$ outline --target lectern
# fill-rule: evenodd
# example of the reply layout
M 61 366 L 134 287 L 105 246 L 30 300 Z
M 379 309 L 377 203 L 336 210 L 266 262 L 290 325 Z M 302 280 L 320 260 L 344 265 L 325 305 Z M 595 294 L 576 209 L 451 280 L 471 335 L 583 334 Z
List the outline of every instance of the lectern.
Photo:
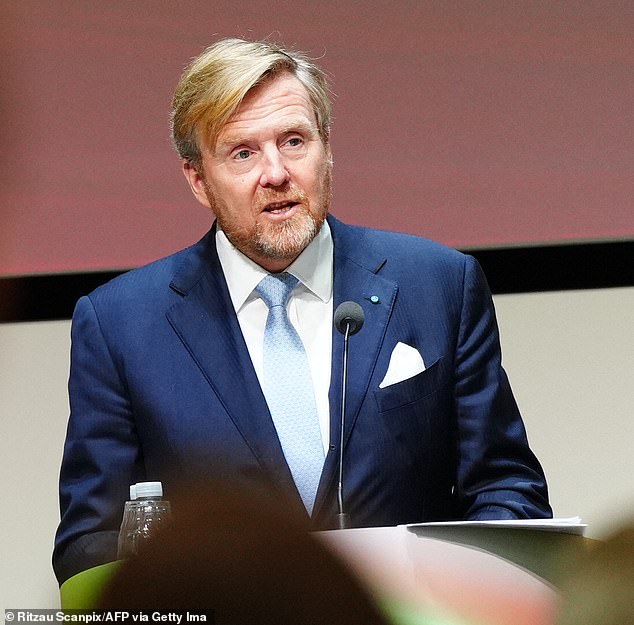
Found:
M 587 548 L 590 541 L 572 533 L 512 526 L 505 527 L 473 524 L 424 524 L 413 526 L 350 529 L 316 533 L 317 538 L 343 559 L 366 584 L 391 621 L 397 625 L 552 625 L 558 600 L 557 586 L 575 566 L 577 559 Z M 84 571 L 67 580 L 60 589 L 62 609 L 92 608 L 96 603 L 103 588 L 118 569 L 119 562 L 112 562 Z

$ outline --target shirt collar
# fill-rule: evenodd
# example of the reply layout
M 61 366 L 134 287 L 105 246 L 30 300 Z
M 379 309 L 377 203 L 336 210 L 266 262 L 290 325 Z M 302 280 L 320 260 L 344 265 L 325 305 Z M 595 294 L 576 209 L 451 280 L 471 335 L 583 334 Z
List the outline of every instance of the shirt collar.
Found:
M 291 265 L 285 271 L 295 276 L 307 289 L 324 302 L 328 302 L 332 297 L 333 281 L 333 243 L 329 225 L 325 220 L 318 234 Z M 248 300 L 255 298 L 254 289 L 268 272 L 234 247 L 217 223 L 216 236 L 216 247 L 234 309 L 238 312 Z

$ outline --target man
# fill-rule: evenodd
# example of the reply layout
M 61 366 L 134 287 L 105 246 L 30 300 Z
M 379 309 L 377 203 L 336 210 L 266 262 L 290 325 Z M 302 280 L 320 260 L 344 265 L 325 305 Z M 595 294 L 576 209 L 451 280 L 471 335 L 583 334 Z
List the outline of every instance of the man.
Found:
M 434 520 L 545 517 L 551 515 L 543 473 L 527 442 L 524 428 L 501 363 L 497 326 L 487 283 L 474 259 L 424 239 L 344 225 L 328 214 L 331 197 L 330 106 L 324 74 L 304 57 L 267 44 L 230 39 L 211 46 L 185 70 L 173 99 L 173 136 L 189 186 L 197 200 L 214 212 L 217 222 L 199 244 L 123 276 L 79 300 L 73 320 L 70 391 L 71 411 L 60 481 L 61 519 L 53 561 L 60 582 L 82 569 L 115 558 L 117 531 L 129 483 L 145 479 L 163 481 L 167 494 L 179 478 L 231 479 L 239 486 L 265 488 L 285 506 L 303 511 L 315 529 L 334 527 L 337 510 L 337 473 L 340 431 L 342 341 L 332 326 L 333 310 L 346 299 L 359 303 L 365 314 L 364 328 L 351 341 L 346 418 L 343 497 L 353 526 L 387 525 Z

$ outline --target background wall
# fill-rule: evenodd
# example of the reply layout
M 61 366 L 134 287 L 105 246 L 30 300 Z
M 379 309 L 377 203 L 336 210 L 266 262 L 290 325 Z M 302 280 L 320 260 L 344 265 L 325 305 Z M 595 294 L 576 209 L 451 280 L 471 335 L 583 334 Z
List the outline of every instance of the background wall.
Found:
M 336 103 L 332 139 L 335 164 L 335 213 L 350 222 L 419 234 L 462 248 L 524 243 L 634 237 L 634 133 L 632 129 L 634 4 L 629 0 L 398 0 L 320 0 L 240 0 L 142 0 L 96 3 L 83 0 L 3 0 L 0 36 L 4 163 L 0 170 L 0 210 L 6 218 L 0 233 L 0 275 L 130 267 L 169 253 L 191 242 L 207 230 L 209 216 L 190 196 L 169 143 L 168 118 L 170 96 L 185 63 L 220 36 L 268 37 L 306 50 L 331 73 Z
M 554 510 L 558 516 L 581 515 L 589 525 L 588 536 L 601 537 L 624 518 L 634 515 L 634 456 L 631 451 L 634 434 L 632 372 L 634 368 L 632 341 L 634 334 L 634 288 L 499 296 L 495 298 L 502 336 L 505 364 L 526 422 L 530 440 L 547 473 Z M 58 521 L 57 480 L 68 410 L 65 386 L 68 373 L 69 322 L 0 324 L 0 470 L 4 513 L 0 517 L 0 610 L 9 607 L 57 607 L 58 593 L 50 562 L 54 532 Z

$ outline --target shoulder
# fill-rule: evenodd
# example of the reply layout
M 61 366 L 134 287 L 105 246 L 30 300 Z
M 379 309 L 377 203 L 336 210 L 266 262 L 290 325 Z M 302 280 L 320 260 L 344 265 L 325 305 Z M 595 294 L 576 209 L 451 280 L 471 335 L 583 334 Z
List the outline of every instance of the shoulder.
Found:
M 150 313 L 159 306 L 163 311 L 165 306 L 179 298 L 178 288 L 174 289 L 174 280 L 184 272 L 193 280 L 209 264 L 204 261 L 209 252 L 210 244 L 213 240 L 213 236 L 210 232 L 197 243 L 175 253 L 124 273 L 97 288 L 86 297 L 95 309 L 104 311 L 115 308 L 122 311 L 128 311 L 140 314 L 146 312 Z
M 420 236 L 345 224 L 331 217 L 330 223 L 336 250 L 350 256 L 367 259 L 368 263 L 383 262 L 385 271 L 399 273 L 423 272 L 430 273 L 462 273 L 471 259 L 463 253 L 445 245 Z

